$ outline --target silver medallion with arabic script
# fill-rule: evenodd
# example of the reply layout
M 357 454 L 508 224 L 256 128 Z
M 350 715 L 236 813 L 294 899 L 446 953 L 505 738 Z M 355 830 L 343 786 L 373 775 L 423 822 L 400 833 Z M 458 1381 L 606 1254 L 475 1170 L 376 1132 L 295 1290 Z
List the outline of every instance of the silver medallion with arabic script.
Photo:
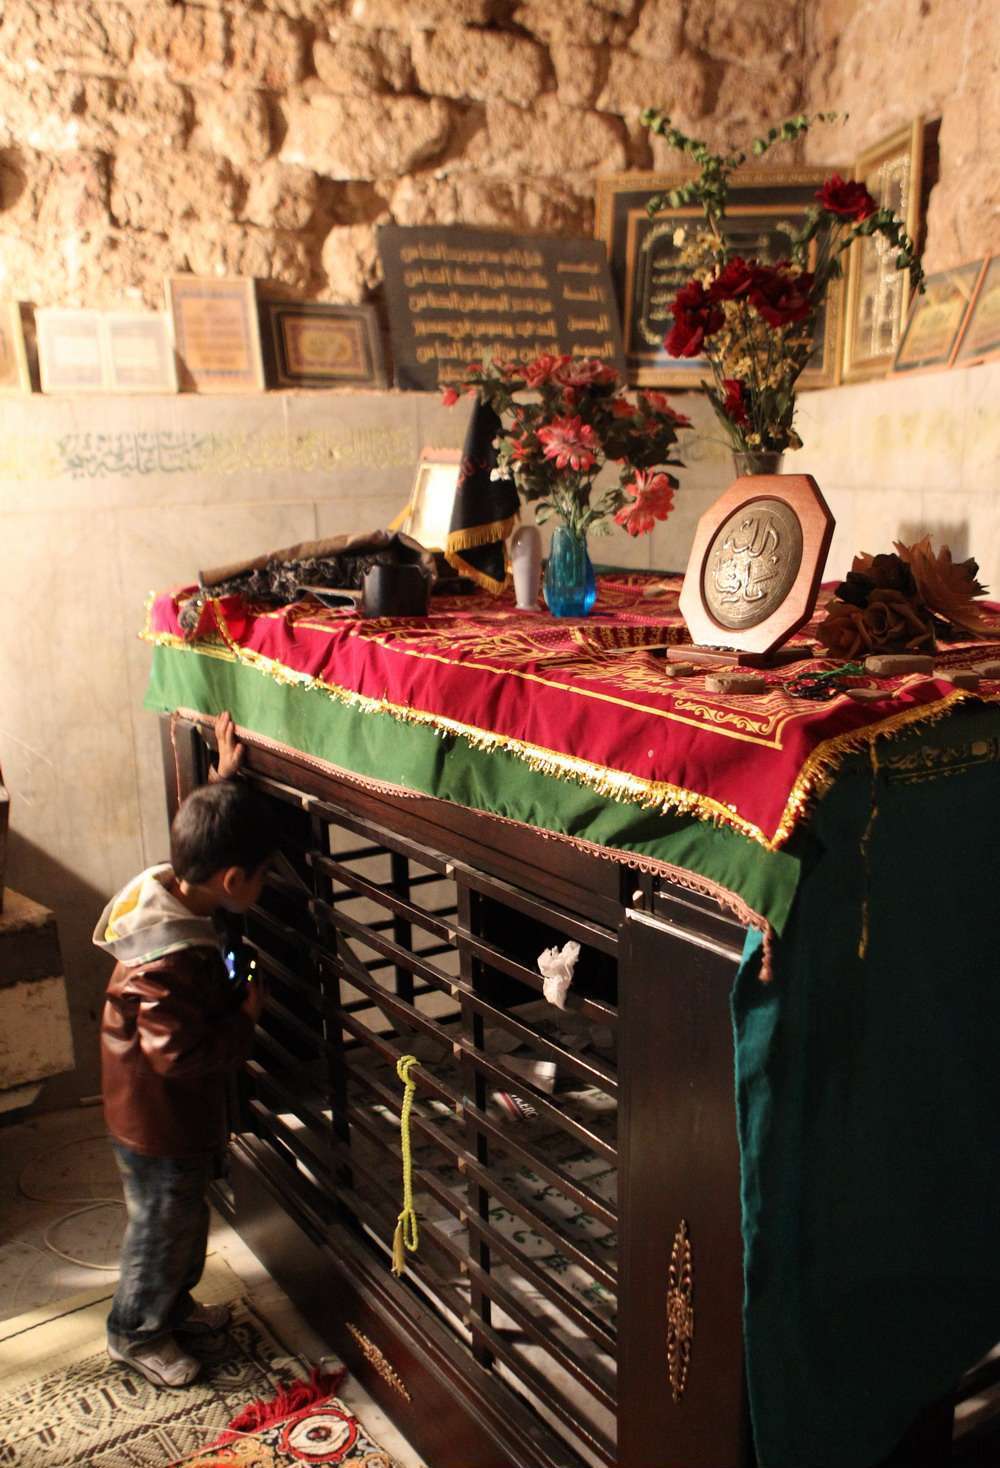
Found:
M 759 625 L 781 605 L 798 576 L 803 550 L 802 526 L 792 507 L 779 499 L 763 498 L 743 505 L 725 521 L 711 542 L 704 564 L 702 585 L 703 603 L 717 623 L 725 629 L 746 629 Z

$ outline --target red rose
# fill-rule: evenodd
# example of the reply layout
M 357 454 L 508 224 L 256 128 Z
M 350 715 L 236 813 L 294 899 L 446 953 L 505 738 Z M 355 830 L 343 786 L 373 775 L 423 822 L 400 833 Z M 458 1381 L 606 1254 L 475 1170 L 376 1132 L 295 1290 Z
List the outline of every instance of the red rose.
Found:
M 758 267 L 740 257 L 734 257 L 725 266 L 710 286 L 708 294 L 713 301 L 737 299 L 747 296 L 754 284 L 758 273 Z
M 710 298 L 699 281 L 693 280 L 679 290 L 671 308 L 676 322 L 665 340 L 665 347 L 669 354 L 676 357 L 693 357 L 699 355 L 704 340 L 722 326 L 725 318 L 721 309 Z
M 634 417 L 637 411 L 635 406 L 627 399 L 622 397 L 616 396 L 609 401 L 608 405 L 614 417 L 624 419 L 630 419 Z
M 749 421 L 745 406 L 743 385 L 736 379 L 724 379 L 722 385 L 725 390 L 725 397 L 722 404 L 723 410 L 733 423 L 739 426 L 747 426 Z
M 455 405 L 459 399 L 459 394 L 454 387 L 449 386 L 444 389 L 442 393 L 442 406 L 451 407 Z
M 813 309 L 810 294 L 815 279 L 810 272 L 791 273 L 779 267 L 760 267 L 748 299 L 764 320 L 772 327 L 781 327 L 807 318 Z
M 867 218 L 876 211 L 878 206 L 862 181 L 846 181 L 838 174 L 833 174 L 816 193 L 815 197 L 824 210 L 845 219 L 861 221 Z

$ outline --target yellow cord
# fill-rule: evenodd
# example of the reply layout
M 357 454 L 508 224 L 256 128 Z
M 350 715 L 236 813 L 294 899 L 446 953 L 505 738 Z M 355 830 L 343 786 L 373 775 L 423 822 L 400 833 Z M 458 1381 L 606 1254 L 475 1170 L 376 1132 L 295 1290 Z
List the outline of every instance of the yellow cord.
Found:
M 401 1276 L 405 1269 L 405 1251 L 416 1252 L 419 1244 L 418 1219 L 413 1206 L 412 1185 L 412 1151 L 410 1129 L 410 1118 L 416 1086 L 410 1075 L 411 1069 L 419 1063 L 414 1055 L 404 1055 L 397 1061 L 397 1074 L 405 1089 L 402 1103 L 400 1122 L 403 1189 L 403 1206 L 398 1218 L 393 1238 L 392 1259 L 392 1272 L 397 1276 Z

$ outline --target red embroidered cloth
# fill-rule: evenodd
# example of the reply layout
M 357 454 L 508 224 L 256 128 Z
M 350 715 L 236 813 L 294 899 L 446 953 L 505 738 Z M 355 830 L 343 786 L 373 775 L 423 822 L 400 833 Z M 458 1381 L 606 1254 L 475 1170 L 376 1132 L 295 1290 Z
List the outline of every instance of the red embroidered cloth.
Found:
M 206 602 L 193 635 L 183 637 L 179 612 L 197 588 L 159 595 L 151 605 L 148 640 L 233 657 L 281 680 L 306 683 L 353 703 L 467 738 L 480 748 L 506 748 L 551 774 L 583 780 L 606 795 L 723 822 L 770 848 L 786 842 L 811 797 L 824 788 L 843 755 L 913 723 L 934 718 L 964 698 L 1000 702 L 1000 681 L 985 682 L 977 694 L 958 690 L 939 674 L 856 680 L 885 689 L 884 699 L 862 704 L 842 693 L 824 703 L 793 698 L 783 685 L 805 669 L 836 667 L 839 659 L 822 658 L 767 672 L 764 694 L 717 694 L 706 691 L 706 672 L 671 680 L 664 675 L 663 646 L 690 641 L 677 607 L 681 578 L 622 573 L 599 577 L 599 596 L 591 617 L 575 620 L 518 610 L 509 596 L 435 599 L 431 616 L 414 620 L 364 619 L 347 609 L 329 610 L 310 599 L 276 610 L 232 596 Z M 938 656 L 938 670 L 951 670 L 1000 656 L 1000 607 L 996 607 L 996 641 L 946 645 Z M 808 642 L 815 622 L 800 634 Z

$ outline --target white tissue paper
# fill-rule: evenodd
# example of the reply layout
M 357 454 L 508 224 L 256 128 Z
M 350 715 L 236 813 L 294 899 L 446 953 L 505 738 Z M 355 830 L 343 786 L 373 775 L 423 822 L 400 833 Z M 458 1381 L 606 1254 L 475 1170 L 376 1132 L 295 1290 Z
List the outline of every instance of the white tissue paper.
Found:
M 580 951 L 579 942 L 567 941 L 560 950 L 555 947 L 544 950 L 537 959 L 537 966 L 544 979 L 543 992 L 545 999 L 561 1009 L 565 1007 L 566 998 Z

